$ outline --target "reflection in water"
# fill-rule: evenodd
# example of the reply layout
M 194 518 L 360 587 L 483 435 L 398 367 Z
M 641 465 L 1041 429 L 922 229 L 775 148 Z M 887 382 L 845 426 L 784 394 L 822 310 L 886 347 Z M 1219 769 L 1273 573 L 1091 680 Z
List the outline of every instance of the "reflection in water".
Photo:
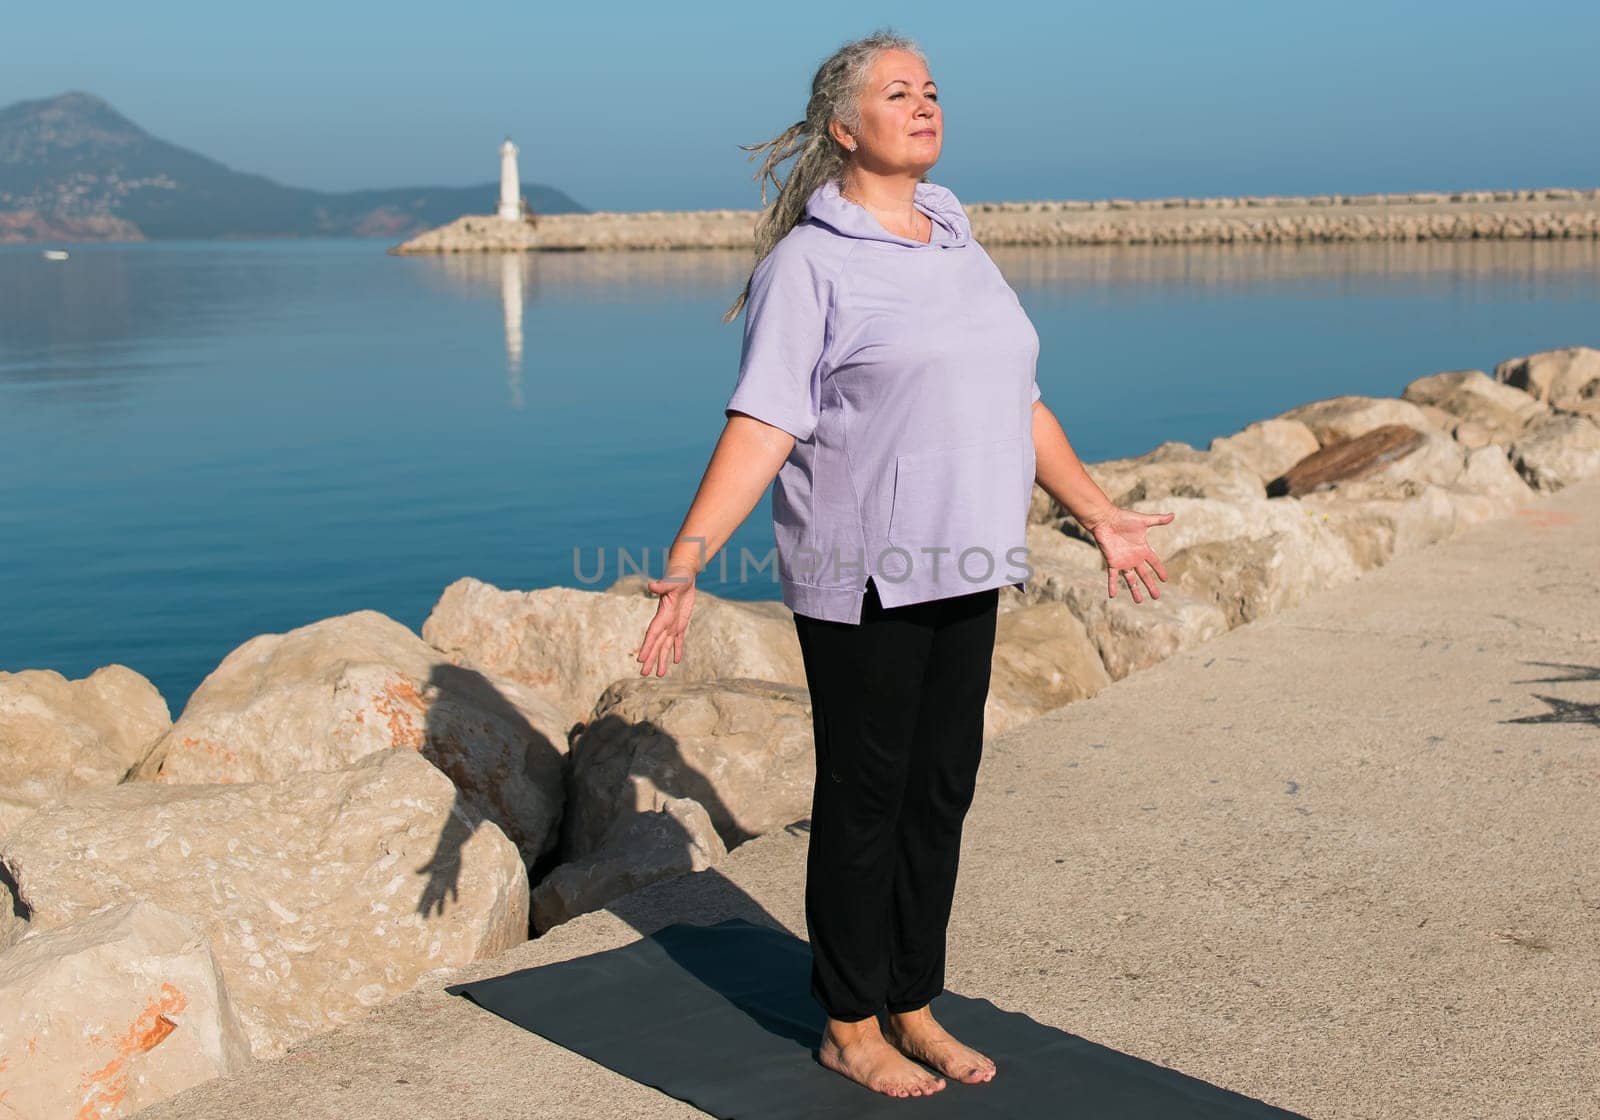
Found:
M 507 361 L 507 377 L 511 408 L 520 410 L 524 404 L 521 388 L 522 379 L 521 375 L 523 351 L 523 254 L 501 254 L 501 289 Z
M 535 279 L 545 292 L 592 302 L 623 302 L 675 293 L 697 298 L 712 293 L 726 293 L 729 304 L 736 297 L 754 260 L 748 250 L 596 250 L 561 252 L 531 252 L 523 254 L 469 253 L 430 254 L 392 258 L 416 267 L 425 283 L 437 284 L 457 294 L 481 294 L 499 287 L 500 267 L 497 257 L 511 256 L 521 259 L 524 285 Z
M 296 243 L 163 243 L 75 247 L 71 261 L 43 264 L 32 246 L 0 247 L 0 386 L 15 387 L 10 403 L 122 404 L 139 382 L 188 361 L 191 348 L 168 346 L 173 340 L 236 336 L 247 326 L 276 334 L 345 306 L 355 292 L 394 307 L 430 290 L 473 302 L 500 296 L 508 392 L 513 408 L 522 408 L 524 355 L 542 341 L 525 337 L 526 306 L 536 298 L 595 309 L 733 301 L 753 263 L 749 250 L 627 250 L 513 254 L 462 253 L 407 257 L 384 256 L 377 246 L 331 241 Z M 1317 298 L 1431 292 L 1492 304 L 1504 299 L 1509 286 L 1524 302 L 1592 293 L 1600 270 L 1600 241 L 1535 239 L 1263 245 L 996 247 L 990 255 L 1033 311 L 1080 301 L 1084 291 L 1138 304 L 1141 293 L 1193 292 L 1200 299 L 1224 293 L 1277 293 L 1300 285 Z M 153 357 L 149 342 L 166 348 Z
M 987 250 L 1013 287 L 1188 286 L 1204 289 L 1243 289 L 1290 280 L 1371 277 L 1425 277 L 1533 281 L 1581 277 L 1591 284 L 1600 263 L 1600 240 L 1502 240 L 1221 245 L 1215 244 L 1119 246 L 1000 247 Z M 754 262 L 749 250 L 684 250 L 597 250 L 525 254 L 524 272 L 539 279 L 547 291 L 590 301 L 614 302 L 681 292 L 696 297 L 721 293 L 732 303 Z M 430 279 L 441 278 L 457 293 L 483 292 L 499 282 L 496 254 L 463 253 L 401 259 L 421 262 Z
M 509 398 L 514 410 L 524 406 L 522 369 L 527 343 L 524 333 L 525 307 L 541 295 L 590 304 L 654 301 L 666 296 L 699 299 L 710 293 L 731 303 L 741 289 L 751 266 L 751 253 L 743 250 L 638 250 L 535 253 L 452 253 L 401 258 L 416 267 L 424 284 L 443 288 L 456 296 L 476 299 L 498 292 L 501 301 Z
M 524 407 L 523 364 L 526 347 L 524 329 L 526 305 L 537 298 L 547 265 L 532 253 L 510 252 L 506 253 L 456 253 L 402 258 L 408 262 L 421 265 L 419 275 L 429 286 L 442 287 L 454 295 L 473 300 L 497 291 L 501 301 L 508 394 L 511 408 L 520 410 Z
M 1589 240 L 1358 242 L 1332 244 L 1031 247 L 996 247 L 990 254 L 1014 288 L 1086 288 L 1181 287 L 1199 290 L 1242 290 L 1300 280 L 1317 281 L 1376 277 L 1420 283 L 1520 282 L 1536 292 L 1542 282 L 1566 287 L 1575 279 L 1589 287 L 1600 264 L 1600 242 Z
M 1309 298 L 1328 299 L 1359 293 L 1372 296 L 1429 291 L 1493 303 L 1509 283 L 1535 301 L 1542 295 L 1589 293 L 1600 273 L 1600 242 L 1589 240 L 1456 241 L 1029 247 L 998 247 L 989 251 L 997 266 L 1034 311 L 1081 302 L 1087 292 L 1138 304 L 1142 293 L 1193 292 L 1198 299 L 1229 293 L 1280 294 L 1300 284 Z M 749 250 L 601 250 L 536 253 L 461 253 L 403 258 L 417 268 L 424 285 L 441 285 L 456 296 L 479 300 L 497 290 L 502 301 L 508 387 L 512 408 L 523 408 L 524 307 L 541 289 L 548 299 L 593 306 L 714 298 L 734 300 L 753 263 Z
M 394 257 L 374 245 L 332 241 L 295 243 L 162 243 L 74 247 L 71 261 L 44 264 L 31 246 L 0 247 L 0 380 L 8 406 L 49 403 L 124 407 L 139 384 L 193 361 L 197 340 L 304 330 L 332 312 L 343 318 L 356 295 L 395 308 L 431 291 L 474 303 L 498 295 L 502 308 L 507 390 L 513 408 L 523 408 L 523 366 L 529 348 L 544 344 L 525 335 L 527 305 L 536 299 L 594 309 L 597 314 L 638 304 L 667 311 L 687 301 L 724 307 L 737 296 L 753 261 L 749 250 L 629 250 L 512 254 L 468 253 Z M 990 255 L 1033 312 L 1080 303 L 1085 292 L 1119 303 L 1140 304 L 1144 294 L 1194 293 L 1196 299 L 1298 290 L 1315 299 L 1388 298 L 1425 292 L 1485 304 L 1591 297 L 1600 274 L 1600 241 L 1532 239 L 1263 245 L 996 247 Z

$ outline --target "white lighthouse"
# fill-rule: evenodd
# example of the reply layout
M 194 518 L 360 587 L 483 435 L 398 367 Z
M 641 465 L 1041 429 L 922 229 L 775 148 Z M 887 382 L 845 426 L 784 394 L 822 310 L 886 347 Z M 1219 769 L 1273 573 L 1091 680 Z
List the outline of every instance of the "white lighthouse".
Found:
M 508 136 L 501 146 L 501 165 L 500 198 L 498 210 L 499 218 L 509 221 L 521 221 L 520 182 L 517 164 L 518 149 Z

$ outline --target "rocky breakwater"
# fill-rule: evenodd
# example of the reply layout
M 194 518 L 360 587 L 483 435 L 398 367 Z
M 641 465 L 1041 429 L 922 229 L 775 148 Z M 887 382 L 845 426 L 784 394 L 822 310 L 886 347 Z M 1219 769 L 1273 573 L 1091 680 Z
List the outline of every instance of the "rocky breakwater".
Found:
M 813 773 L 810 711 L 791 614 L 780 602 L 734 602 L 701 592 L 685 658 L 667 678 L 639 677 L 633 654 L 656 604 L 635 576 L 604 590 L 504 590 L 467 578 L 446 588 L 419 634 L 374 611 L 360 611 L 244 642 L 205 679 L 175 722 L 150 682 L 122 665 L 73 681 L 43 670 L 0 674 L 0 1097 L 10 1112 L 37 1117 L 122 1115 L 349 1022 L 440 972 L 448 973 L 658 880 L 715 867 L 738 844 L 806 817 Z M 1072 520 L 1038 489 L 1028 518 L 1033 573 L 1023 592 L 1003 591 L 986 728 L 990 735 L 1092 693 L 1169 655 L 1600 471 L 1600 350 L 1568 348 L 1418 378 L 1394 398 L 1347 396 L 1309 402 L 1198 447 L 1168 442 L 1141 456 L 1087 465 L 1118 505 L 1178 515 L 1150 535 L 1171 576 L 1159 600 L 1108 599 L 1101 557 Z
M 1342 195 L 980 202 L 966 205 L 976 239 L 989 247 L 1017 246 L 1508 239 L 1591 239 L 1600 237 L 1600 190 L 1542 189 Z M 505 222 L 492 216 L 468 215 L 391 248 L 393 254 L 548 250 L 752 248 L 756 210 L 606 212 L 541 216 L 536 224 Z

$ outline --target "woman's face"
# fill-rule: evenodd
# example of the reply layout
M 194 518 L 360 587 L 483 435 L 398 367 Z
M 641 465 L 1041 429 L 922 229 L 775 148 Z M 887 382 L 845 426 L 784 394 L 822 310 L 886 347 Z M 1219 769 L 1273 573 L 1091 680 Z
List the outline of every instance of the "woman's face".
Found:
M 860 128 L 850 135 L 859 145 L 852 158 L 865 169 L 880 173 L 904 172 L 920 176 L 937 162 L 943 142 L 942 114 L 935 85 L 922 61 L 908 51 L 888 50 L 879 54 L 858 97 Z

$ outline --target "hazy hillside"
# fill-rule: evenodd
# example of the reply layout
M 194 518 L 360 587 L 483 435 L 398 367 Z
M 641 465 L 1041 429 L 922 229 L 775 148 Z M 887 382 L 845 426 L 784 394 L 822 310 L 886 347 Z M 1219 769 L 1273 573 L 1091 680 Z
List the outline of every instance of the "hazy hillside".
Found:
M 335 236 L 405 237 L 470 213 L 492 213 L 498 198 L 498 181 L 467 187 L 415 187 L 330 193 L 282 185 L 262 176 L 235 171 L 216 161 L 151 136 L 91 93 L 73 92 L 49 99 L 20 102 L 0 110 L 0 242 L 59 240 L 124 240 L 176 238 Z M 586 212 L 560 190 L 538 184 L 523 184 L 523 195 L 537 213 Z M 485 163 L 495 165 L 497 141 L 486 145 Z

